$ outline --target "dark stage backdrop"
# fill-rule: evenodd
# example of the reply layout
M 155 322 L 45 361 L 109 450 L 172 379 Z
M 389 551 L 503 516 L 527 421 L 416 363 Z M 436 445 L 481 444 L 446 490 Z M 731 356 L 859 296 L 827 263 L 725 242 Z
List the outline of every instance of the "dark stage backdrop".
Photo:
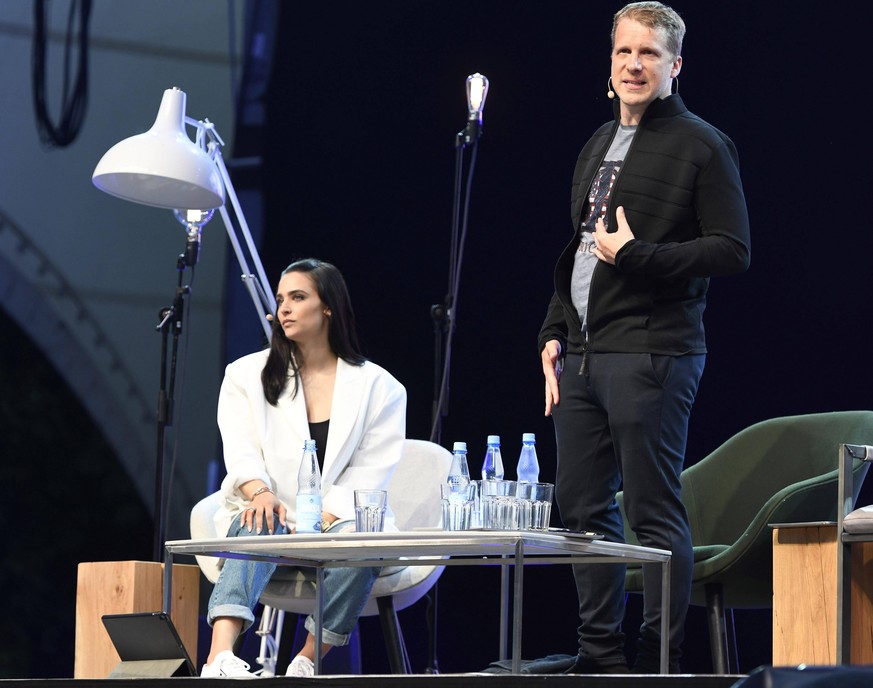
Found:
M 447 293 L 455 133 L 465 125 L 464 78 L 477 70 L 490 77 L 459 296 L 450 403 L 441 442 L 468 441 L 472 470 L 479 470 L 487 433 L 500 433 L 511 472 L 524 431 L 536 432 L 543 478 L 555 475 L 552 421 L 543 417 L 543 385 L 535 339 L 550 295 L 553 262 L 570 236 L 569 185 L 576 154 L 592 131 L 611 115 L 607 92 L 610 17 L 622 2 L 483 0 L 378 0 L 359 2 L 282 2 L 277 49 L 267 108 L 270 129 L 265 164 L 266 236 L 262 252 L 272 282 L 293 258 L 312 255 L 337 263 L 348 279 L 368 355 L 394 373 L 409 390 L 409 437 L 429 436 L 433 390 L 433 327 L 429 309 Z M 681 1 L 674 4 L 689 24 L 679 91 L 691 109 L 729 134 L 739 149 L 752 226 L 752 267 L 745 275 L 712 280 L 707 321 L 710 355 L 689 432 L 688 463 L 694 463 L 741 428 L 767 417 L 869 407 L 871 321 L 869 263 L 872 241 L 867 214 L 869 144 L 860 101 L 867 102 L 867 41 L 848 2 Z M 1 455 L 20 456 L 36 437 L 56 444 L 47 454 L 68 460 L 70 436 L 90 455 L 93 473 L 56 482 L 77 489 L 46 492 L 40 467 L 19 466 L 13 478 L 3 579 L 18 593 L 1 628 L 0 674 L 6 677 L 64 677 L 72 674 L 74 571 L 58 563 L 93 560 L 68 533 L 101 531 L 127 548 L 105 558 L 148 558 L 150 533 L 144 508 L 106 517 L 104 506 L 134 500 L 98 430 L 58 395 L 60 380 L 4 320 L 2 349 L 26 376 L 0 375 L 0 399 L 9 404 L 26 388 L 31 405 L 2 407 L 26 432 L 4 434 Z M 497 570 L 449 568 L 439 584 L 439 662 L 442 672 L 481 669 L 497 657 Z M 533 567 L 526 576 L 525 657 L 574 652 L 577 602 L 567 567 Z M 765 609 L 737 615 L 742 670 L 770 661 L 770 613 Z M 711 670 L 703 610 L 690 610 L 683 668 L 691 673 Z M 424 669 L 423 603 L 400 613 L 416 672 Z M 361 632 L 365 672 L 387 669 L 378 623 L 366 618 Z M 66 515 L 61 532 L 49 522 L 19 523 L 23 503 Z M 67 416 L 70 429 L 43 438 L 45 398 L 59 402 L 54 423 Z M 38 570 L 67 570 L 68 576 L 33 575 L 36 530 L 49 539 Z M 639 600 L 631 599 L 628 632 L 639 625 Z M 92 494 L 96 479 L 101 489 L 84 510 L 79 494 Z M 105 531 L 110 522 L 124 537 Z
M 449 411 L 441 442 L 467 441 L 472 471 L 479 471 L 487 433 L 500 433 L 509 470 L 513 470 L 523 431 L 536 432 L 543 479 L 555 475 L 552 421 L 543 417 L 543 383 L 535 339 L 551 294 L 553 261 L 570 237 L 569 186 L 576 154 L 594 129 L 611 116 L 607 91 L 611 15 L 623 2 L 416 2 L 383 0 L 369 3 L 283 3 L 278 46 L 267 106 L 271 132 L 283 132 L 267 148 L 265 185 L 267 232 L 262 253 L 272 281 L 292 258 L 312 255 L 336 263 L 346 275 L 369 357 L 391 370 L 409 389 L 408 436 L 426 438 L 430 433 L 434 350 L 430 306 L 441 301 L 447 290 L 455 134 L 465 123 L 464 77 L 479 70 L 491 80 L 476 168 L 456 319 Z M 869 173 L 857 174 L 858 128 L 843 125 L 828 54 L 852 50 L 851 30 L 834 5 L 741 2 L 675 2 L 688 26 L 679 90 L 689 108 L 730 135 L 738 147 L 752 225 L 752 268 L 745 275 L 713 279 L 706 318 L 710 355 L 689 432 L 688 463 L 694 463 L 741 428 L 771 416 L 869 407 L 870 281 L 865 266 L 872 245 L 868 224 L 857 201 L 869 185 Z M 447 671 L 483 666 L 496 657 L 496 571 L 454 569 L 444 575 L 440 588 L 440 666 Z M 525 656 L 574 651 L 576 609 L 569 571 L 557 568 L 532 575 Z M 769 612 L 750 612 L 739 619 L 744 669 L 769 661 Z M 693 671 L 710 670 L 702 610 L 692 610 L 684 668 Z
M 266 159 L 267 236 L 262 253 L 272 281 L 291 259 L 312 254 L 336 263 L 347 277 L 369 356 L 393 371 L 409 389 L 409 435 L 423 438 L 429 433 L 433 372 L 433 329 L 429 307 L 443 298 L 447 284 L 455 135 L 465 121 L 464 77 L 479 70 L 491 80 L 476 171 L 458 307 L 450 405 L 443 440 L 466 439 L 475 464 L 488 433 L 500 433 L 511 459 L 525 430 L 536 431 L 545 474 L 552 467 L 551 422 L 542 417 L 542 382 L 535 338 L 550 297 L 553 261 L 571 235 L 568 186 L 577 153 L 594 128 L 611 116 L 606 91 L 611 14 L 621 2 L 380 2 L 351 4 L 332 2 L 282 5 L 281 30 L 267 109 L 272 136 Z M 743 426 L 773 415 L 869 407 L 866 342 L 870 334 L 870 283 L 865 261 L 873 244 L 860 201 L 870 177 L 856 160 L 869 147 L 830 96 L 831 63 L 823 58 L 825 41 L 852 42 L 834 5 L 814 4 L 802 14 L 784 15 L 782 2 L 685 3 L 676 4 L 688 24 L 680 91 L 689 108 L 731 135 L 739 150 L 753 232 L 752 268 L 744 275 L 713 279 L 706 319 L 711 354 L 693 419 L 688 456 L 691 463 Z

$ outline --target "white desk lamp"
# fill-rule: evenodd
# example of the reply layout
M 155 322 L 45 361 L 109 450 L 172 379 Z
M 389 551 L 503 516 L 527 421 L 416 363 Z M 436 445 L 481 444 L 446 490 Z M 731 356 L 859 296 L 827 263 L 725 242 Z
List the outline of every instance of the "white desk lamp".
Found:
M 173 306 L 161 310 L 161 321 L 157 328 L 163 335 L 160 388 L 157 413 L 158 439 L 155 490 L 155 530 L 154 551 L 155 561 L 163 561 L 164 531 L 164 436 L 166 427 L 172 425 L 176 353 L 185 297 L 191 288 L 182 284 L 184 267 L 196 265 L 199 254 L 201 228 L 218 208 L 242 272 L 242 279 L 250 295 L 267 339 L 272 329 L 265 316 L 276 312 L 276 302 L 220 151 L 223 142 L 211 122 L 193 120 L 185 116 L 186 94 L 178 88 L 165 89 L 156 121 L 147 132 L 124 139 L 105 153 L 94 170 L 92 181 L 98 189 L 125 200 L 175 211 L 176 218 L 187 228 L 186 250 L 178 259 L 179 284 Z M 167 339 L 171 330 L 174 337 L 168 391 L 166 382 L 167 366 Z M 225 205 L 225 196 L 230 198 L 242 235 L 242 243 Z M 258 275 L 251 273 L 242 246 L 243 241 Z M 186 124 L 196 128 L 196 141 L 192 142 L 185 130 Z

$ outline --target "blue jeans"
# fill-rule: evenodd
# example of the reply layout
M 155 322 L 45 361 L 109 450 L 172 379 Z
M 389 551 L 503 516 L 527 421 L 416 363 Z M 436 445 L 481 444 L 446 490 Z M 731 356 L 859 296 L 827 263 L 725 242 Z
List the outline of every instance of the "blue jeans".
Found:
M 347 567 L 326 569 L 324 573 L 324 587 L 323 642 L 335 646 L 346 645 L 381 569 L 377 567 Z M 273 563 L 234 559 L 226 559 L 209 601 L 207 619 L 210 627 L 218 617 L 229 617 L 243 619 L 243 632 L 255 622 L 254 610 L 262 593 L 277 567 Z M 257 533 L 240 524 L 241 514 L 234 519 L 227 537 L 250 536 Z M 314 619 L 310 615 L 305 622 L 306 629 L 314 634 Z M 276 534 L 286 534 L 285 530 L 277 524 Z M 266 529 L 259 535 L 269 536 Z

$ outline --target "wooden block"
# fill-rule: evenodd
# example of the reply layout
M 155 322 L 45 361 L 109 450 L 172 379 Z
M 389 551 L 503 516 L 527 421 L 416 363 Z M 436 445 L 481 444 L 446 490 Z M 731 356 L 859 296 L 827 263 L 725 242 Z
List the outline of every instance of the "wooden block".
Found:
M 852 543 L 852 584 L 851 588 L 852 602 L 851 633 L 851 664 L 873 665 L 873 542 Z
M 773 536 L 773 666 L 791 666 L 804 663 L 818 665 L 834 665 L 836 660 L 836 529 L 816 527 L 775 528 Z
M 775 528 L 773 538 L 773 666 L 836 665 L 837 583 L 837 535 L 835 525 Z M 873 553 L 873 542 L 852 544 L 852 621 L 850 659 L 852 664 L 873 664 Z
M 119 657 L 101 621 L 102 615 L 109 614 L 160 611 L 163 603 L 163 564 L 158 562 L 120 561 L 80 563 L 78 569 L 76 619 L 74 678 L 106 678 L 120 661 Z M 197 645 L 200 573 L 198 566 L 176 564 L 173 568 L 171 619 L 193 662 L 197 663 Z

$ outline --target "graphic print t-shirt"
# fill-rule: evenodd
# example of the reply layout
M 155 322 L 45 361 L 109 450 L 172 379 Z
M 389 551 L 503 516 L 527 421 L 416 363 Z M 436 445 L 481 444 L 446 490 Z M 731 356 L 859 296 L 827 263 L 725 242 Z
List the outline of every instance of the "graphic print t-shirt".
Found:
M 591 278 L 598 259 L 593 253 L 594 243 L 593 233 L 597 219 L 602 218 L 607 222 L 606 216 L 609 197 L 638 126 L 619 125 L 617 133 L 589 190 L 588 207 L 581 221 L 581 239 L 575 255 L 571 281 L 571 295 L 573 304 L 578 312 L 583 331 L 587 330 L 587 315 Z

